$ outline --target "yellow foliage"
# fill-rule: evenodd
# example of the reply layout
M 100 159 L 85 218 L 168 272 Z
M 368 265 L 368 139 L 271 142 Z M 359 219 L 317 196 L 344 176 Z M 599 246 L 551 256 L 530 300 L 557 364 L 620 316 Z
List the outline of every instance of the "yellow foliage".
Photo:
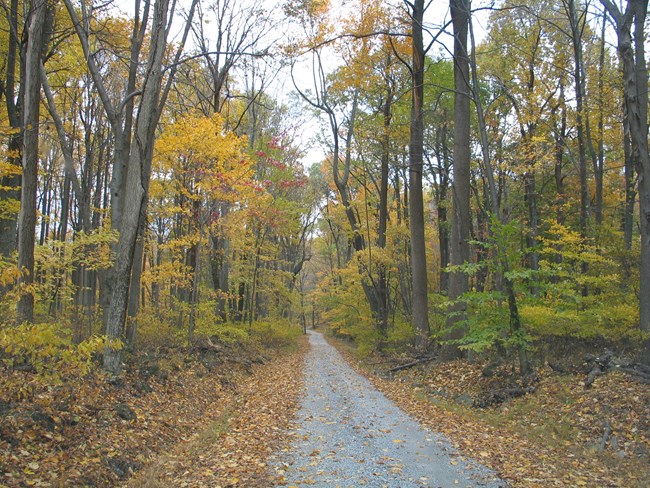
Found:
M 90 372 L 94 355 L 106 347 L 121 348 L 120 341 L 110 341 L 102 336 L 92 337 L 78 344 L 72 343 L 70 330 L 58 324 L 30 324 L 26 323 L 16 327 L 8 326 L 0 330 L 0 348 L 3 366 L 11 371 L 18 366 L 26 366 L 34 372 L 27 383 L 23 377 L 6 377 L 5 387 L 9 395 L 15 398 L 30 396 L 33 387 L 59 384 L 82 378 Z
M 141 348 L 151 350 L 181 346 L 185 340 L 187 334 L 182 329 L 171 324 L 169 319 L 164 319 L 172 315 L 166 310 L 163 314 L 159 308 L 145 308 L 140 311 L 137 316 L 138 330 L 138 343 Z
M 246 139 L 238 136 L 231 132 L 224 132 L 222 118 L 218 113 L 211 117 L 193 116 L 187 116 L 166 127 L 156 142 L 156 158 L 160 170 L 170 169 L 200 172 L 201 171 L 213 173 L 217 179 L 219 174 L 232 170 L 236 162 L 241 159 L 241 152 L 246 143 Z
M 563 309 L 541 305 L 523 305 L 520 310 L 521 317 L 528 331 L 537 336 L 570 336 L 584 339 L 601 338 L 612 341 L 618 341 L 622 339 L 638 339 L 640 334 L 638 326 L 638 307 L 633 305 L 620 303 L 602 303 L 598 305 L 594 304 L 585 310 L 571 309 Z
M 3 260 L 0 260 L 0 286 L 5 287 L 17 283 L 18 279 L 19 279 L 21 274 L 19 270 L 13 263 L 9 263 Z
M 302 331 L 301 327 L 297 324 L 297 321 L 290 321 L 286 319 L 278 319 L 276 320 L 266 320 L 253 322 L 252 327 L 252 338 L 260 343 L 264 346 L 276 349 L 282 347 L 290 346 L 295 344 L 297 338 L 301 335 Z
M 209 221 L 211 216 L 206 214 L 194 215 L 195 210 L 192 202 L 207 200 L 234 203 L 241 199 L 241 194 L 252 191 L 250 182 L 254 170 L 250 161 L 243 157 L 243 151 L 246 145 L 246 138 L 224 131 L 222 117 L 216 113 L 213 117 L 193 116 L 186 116 L 167 126 L 156 142 L 154 165 L 154 176 L 151 187 L 152 212 L 162 217 L 181 214 L 193 220 L 203 219 Z M 179 194 L 185 203 L 178 204 Z

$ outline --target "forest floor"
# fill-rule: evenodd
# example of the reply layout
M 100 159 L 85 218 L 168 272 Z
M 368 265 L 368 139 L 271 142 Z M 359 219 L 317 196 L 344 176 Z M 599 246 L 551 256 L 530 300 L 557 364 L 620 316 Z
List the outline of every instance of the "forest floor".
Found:
M 219 351 L 204 350 L 140 359 L 117 381 L 108 381 L 101 375 L 95 373 L 80 383 L 37 389 L 28 400 L 8 401 L 0 393 L 0 487 L 108 487 L 117 486 L 140 487 L 263 487 L 272 485 L 272 475 L 265 463 L 269 455 L 277 450 L 296 408 L 300 389 L 302 361 L 308 346 L 303 337 L 299 346 L 273 353 L 266 350 L 219 347 Z M 7 391 L 4 383 L 11 379 L 0 374 L 0 392 Z M 27 373 L 15 372 L 27 381 Z
M 466 361 L 428 362 L 394 373 L 387 373 L 391 368 L 410 361 L 377 357 L 358 360 L 348 343 L 334 341 L 347 360 L 370 379 L 379 390 L 422 424 L 447 436 L 460 452 L 490 468 L 514 487 L 578 486 L 639 488 L 650 486 L 650 386 L 618 370 L 597 378 L 591 387 L 585 387 L 585 372 L 558 374 L 547 366 L 538 368 L 534 377 L 524 385 L 513 375 L 509 366 L 503 366 L 487 372 L 485 363 L 470 364 Z M 529 394 L 499 402 L 498 395 L 511 390 L 527 390 Z

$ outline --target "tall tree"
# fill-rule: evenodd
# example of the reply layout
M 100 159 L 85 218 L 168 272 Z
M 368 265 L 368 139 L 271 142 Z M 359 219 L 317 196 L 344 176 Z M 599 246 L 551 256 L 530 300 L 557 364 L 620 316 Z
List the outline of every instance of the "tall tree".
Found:
M 423 22 L 425 7 L 425 0 L 415 0 L 413 3 L 406 1 L 410 8 L 412 47 L 412 61 L 411 66 L 412 80 L 411 118 L 409 152 L 409 186 L 410 190 L 409 211 L 409 220 L 411 244 L 412 294 L 412 323 L 416 338 L 416 348 L 421 349 L 427 348 L 428 343 L 429 330 L 428 309 L 428 294 L 426 248 L 424 226 L 424 208 L 422 182 L 424 139 L 424 128 L 423 113 L 425 54 L 425 48 L 423 40 Z
M 574 60 L 573 72 L 574 78 L 574 88 L 576 100 L 576 128 L 578 143 L 578 156 L 580 191 L 580 227 L 583 238 L 587 236 L 587 231 L 590 201 L 587 174 L 587 158 L 586 154 L 587 144 L 585 130 L 585 92 L 583 52 L 583 34 L 586 23 L 586 9 L 579 13 L 577 9 L 575 0 L 562 0 L 571 30 L 571 42 L 573 50 Z M 583 267 L 583 272 L 586 272 L 586 263 Z
M 11 0 L 9 4 L 3 3 L 4 16 L 8 22 L 6 26 L 8 37 L 7 47 L 3 69 L 3 79 L 0 85 L 0 92 L 3 96 L 6 109 L 7 122 L 13 133 L 9 134 L 7 143 L 9 166 L 10 171 L 5 170 L 0 181 L 0 199 L 2 203 L 0 210 L 0 255 L 8 259 L 16 248 L 17 213 L 16 208 L 20 198 L 20 185 L 22 140 L 23 134 L 22 127 L 22 117 L 23 97 L 25 85 L 23 81 L 25 73 L 23 53 L 27 36 L 22 35 L 23 27 L 20 21 L 21 17 L 18 0 Z
M 25 59 L 24 121 L 23 152 L 23 167 L 21 189 L 21 206 L 18 224 L 18 266 L 21 271 L 21 278 L 19 282 L 21 287 L 20 298 L 17 305 L 17 322 L 32 322 L 34 311 L 34 296 L 30 286 L 34 283 L 34 257 L 38 176 L 40 109 L 40 93 L 41 85 L 40 72 L 41 60 L 47 38 L 45 31 L 45 23 L 48 4 L 46 0 L 35 0 L 30 3 L 28 29 L 28 38 Z
M 623 71 L 624 107 L 630 138 L 633 158 L 638 168 L 638 187 L 640 206 L 641 254 L 639 298 L 640 314 L 640 329 L 645 332 L 650 332 L 650 157 L 648 147 L 648 72 L 645 55 L 645 26 L 648 8 L 648 0 L 628 0 L 623 11 L 610 0 L 601 0 L 602 5 L 613 20 L 616 28 L 619 56 Z M 646 344 L 645 361 L 650 362 L 650 346 Z
M 450 0 L 454 39 L 454 130 L 452 198 L 453 204 L 452 226 L 450 242 L 450 264 L 456 266 L 468 262 L 470 253 L 469 242 L 471 217 L 470 212 L 470 161 L 471 157 L 470 146 L 470 82 L 469 59 L 467 45 L 470 15 L 470 0 Z M 468 290 L 468 276 L 460 271 L 453 271 L 449 277 L 449 298 L 456 301 Z M 458 303 L 453 310 L 448 323 L 453 329 L 448 339 L 456 339 L 462 336 L 463 332 L 457 328 L 458 314 L 462 313 L 464 306 Z M 453 356 L 458 354 L 457 348 L 449 348 L 448 353 Z
M 134 90 L 126 93 L 118 108 L 111 99 L 91 51 L 89 27 L 90 19 L 87 15 L 80 21 L 71 0 L 65 0 L 67 11 L 72 19 L 94 82 L 115 136 L 116 144 L 114 158 L 111 207 L 112 211 L 112 224 L 121 233 L 116 248 L 116 258 L 110 274 L 110 292 L 106 316 L 106 334 L 111 339 L 117 339 L 123 336 L 128 303 L 129 290 L 138 233 L 141 228 L 142 208 L 147 202 L 154 138 L 163 105 L 168 95 L 189 30 L 196 4 L 196 0 L 191 4 L 180 45 L 173 59 L 164 85 L 165 70 L 163 64 L 167 50 L 167 41 L 174 12 L 169 0 L 154 0 L 144 84 L 140 91 L 135 91 L 130 77 L 127 87 Z M 142 41 L 146 27 L 150 2 L 145 0 L 143 20 L 135 23 L 131 47 L 131 73 L 136 71 Z M 121 356 L 120 349 L 111 345 L 104 350 L 104 367 L 115 374 L 121 368 Z M 135 114 L 129 109 L 137 96 L 139 101 Z M 122 109 L 127 113 L 123 117 Z M 82 13 L 87 13 L 82 7 Z

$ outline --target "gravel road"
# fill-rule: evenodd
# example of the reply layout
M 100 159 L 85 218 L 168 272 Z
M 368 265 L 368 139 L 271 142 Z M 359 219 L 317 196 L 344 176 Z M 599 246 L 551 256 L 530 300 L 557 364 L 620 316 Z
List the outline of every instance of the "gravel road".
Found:
M 398 488 L 421 487 L 506 487 L 507 485 L 486 468 L 461 457 L 442 435 L 426 430 L 373 387 L 369 381 L 355 372 L 334 348 L 327 343 L 319 332 L 310 332 L 311 349 L 306 358 L 305 371 L 305 395 L 296 419 L 289 451 L 280 455 L 280 459 L 276 464 L 276 472 L 282 473 L 288 486 L 310 486 L 331 488 L 360 486 Z

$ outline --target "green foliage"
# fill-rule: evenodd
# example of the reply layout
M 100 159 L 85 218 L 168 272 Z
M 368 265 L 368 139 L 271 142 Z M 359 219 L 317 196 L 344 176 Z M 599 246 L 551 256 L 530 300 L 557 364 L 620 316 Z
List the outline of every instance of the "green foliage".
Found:
M 163 310 L 148 307 L 140 311 L 137 318 L 138 322 L 138 343 L 140 348 L 159 350 L 180 347 L 187 343 L 188 333 L 188 319 L 191 305 L 178 300 L 174 305 L 174 310 L 167 309 Z M 222 343 L 245 343 L 250 340 L 246 325 L 239 323 L 224 323 L 216 314 L 214 301 L 206 300 L 198 303 L 195 310 L 194 338 L 208 337 Z M 174 322 L 174 318 L 180 315 L 186 319 L 180 324 Z
M 462 338 L 447 342 L 459 345 L 461 349 L 480 351 L 488 350 L 497 347 L 504 347 L 508 350 L 528 348 L 529 337 L 524 330 L 518 329 L 510 310 L 509 296 L 506 288 L 479 292 L 474 290 L 466 293 L 455 303 L 447 303 L 447 309 L 454 308 L 460 316 L 454 327 L 464 327 L 466 331 Z M 473 242 L 486 250 L 486 259 L 478 263 L 467 263 L 457 266 L 449 267 L 450 271 L 463 272 L 473 277 L 480 270 L 486 268 L 504 283 L 508 281 L 514 286 L 519 283 L 525 283 L 536 278 L 537 273 L 522 266 L 522 252 L 519 246 L 519 238 L 522 229 L 518 221 L 512 221 L 505 224 L 493 218 L 490 222 L 490 239 L 485 242 Z M 453 332 L 444 327 L 439 335 L 443 337 Z M 517 299 L 516 294 L 514 298 L 515 304 Z
M 431 334 L 438 337 L 446 326 L 450 303 L 447 296 L 440 293 L 429 293 L 428 301 L 429 305 L 429 309 L 431 313 L 429 318 Z
M 33 372 L 32 384 L 28 385 L 18 377 L 15 382 L 8 381 L 7 386 L 10 395 L 21 398 L 29 395 L 31 391 L 30 387 L 38 386 L 59 385 L 85 376 L 92 370 L 92 358 L 110 344 L 108 340 L 102 336 L 94 336 L 78 344 L 72 342 L 70 329 L 55 323 L 41 324 L 24 324 L 14 327 L 4 327 L 0 332 L 0 355 L 4 367 L 8 370 L 21 369 Z M 113 348 L 121 348 L 121 343 L 110 343 Z
M 224 343 L 244 343 L 249 341 L 249 335 L 243 324 L 234 324 L 222 322 L 216 313 L 216 307 L 213 301 L 207 300 L 196 304 L 195 317 L 195 325 L 194 334 L 196 337 L 207 336 Z
M 539 239 L 539 270 L 532 270 L 524 265 L 524 255 L 531 250 L 521 250 L 520 237 L 522 228 L 515 222 L 504 225 L 491 224 L 492 241 L 485 243 L 474 243 L 486 248 L 489 258 L 481 263 L 470 263 L 453 268 L 473 276 L 480 269 L 486 267 L 492 272 L 500 273 L 514 284 L 523 329 L 517 331 L 510 327 L 511 318 L 506 294 L 500 290 L 472 291 L 464 295 L 461 300 L 467 309 L 462 314 L 463 324 L 467 329 L 467 335 L 455 342 L 465 348 L 481 352 L 499 346 L 508 349 L 515 347 L 527 347 L 532 340 L 552 336 L 615 341 L 623 339 L 638 340 L 638 308 L 624 292 L 616 261 L 610 257 L 608 249 L 597 245 L 565 226 L 552 222 L 545 223 L 547 230 Z M 443 328 L 441 334 L 449 332 Z
M 220 342 L 233 344 L 236 343 L 245 343 L 249 341 L 249 334 L 245 328 L 245 326 L 241 324 L 232 324 L 216 323 L 209 327 L 199 329 L 198 333 L 212 337 Z
M 394 323 L 389 326 L 386 339 L 381 341 L 382 349 L 388 353 L 393 352 L 397 353 L 403 351 L 413 344 L 415 340 L 415 335 L 411 322 L 402 317 L 394 319 Z

